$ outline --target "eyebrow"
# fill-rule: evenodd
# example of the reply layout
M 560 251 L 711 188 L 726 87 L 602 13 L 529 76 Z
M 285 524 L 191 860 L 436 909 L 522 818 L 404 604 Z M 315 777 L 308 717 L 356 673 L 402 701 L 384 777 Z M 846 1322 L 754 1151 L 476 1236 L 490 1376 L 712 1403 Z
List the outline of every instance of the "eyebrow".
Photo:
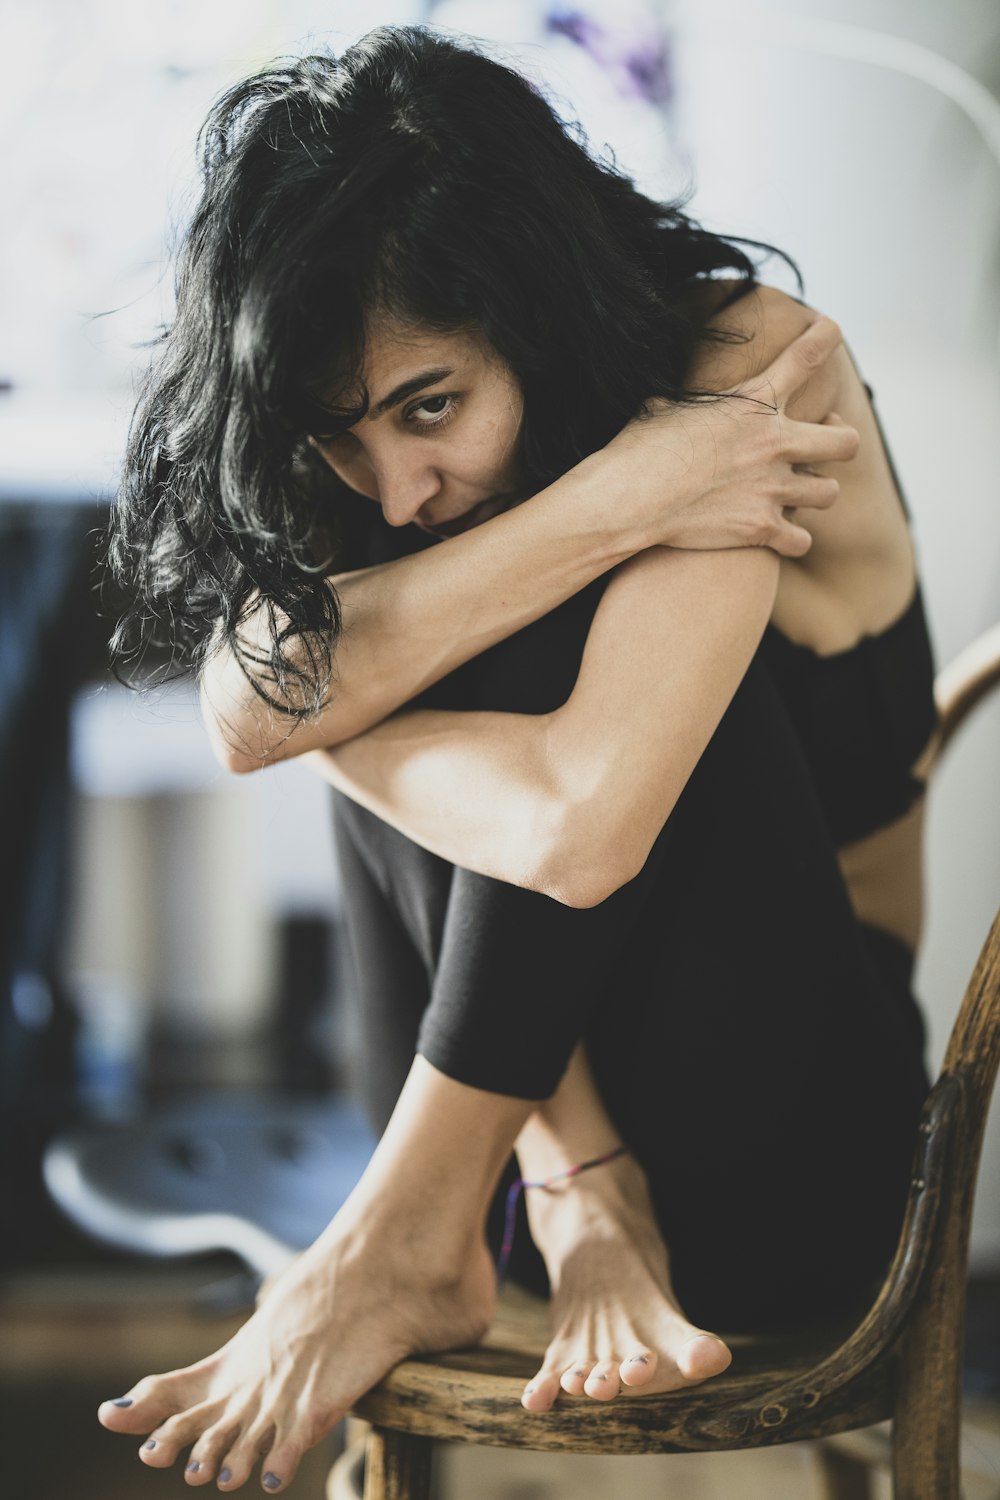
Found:
M 454 367 L 442 367 L 421 372 L 398 385 L 366 414 L 368 420 L 373 420 L 417 392 L 450 376 L 454 371 Z

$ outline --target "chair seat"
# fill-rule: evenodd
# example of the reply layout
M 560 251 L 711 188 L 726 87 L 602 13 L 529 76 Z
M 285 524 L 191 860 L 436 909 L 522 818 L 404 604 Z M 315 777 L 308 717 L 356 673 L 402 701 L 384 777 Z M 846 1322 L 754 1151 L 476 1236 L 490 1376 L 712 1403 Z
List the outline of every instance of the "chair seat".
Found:
M 397 1366 L 355 1406 L 353 1413 L 378 1427 L 440 1439 L 507 1447 L 599 1453 L 639 1453 L 751 1447 L 795 1440 L 801 1434 L 812 1438 L 883 1420 L 892 1414 L 892 1360 L 883 1359 L 852 1384 L 849 1402 L 840 1389 L 825 1389 L 809 1379 L 853 1330 L 861 1316 L 787 1335 L 763 1338 L 736 1336 L 727 1339 L 735 1358 L 726 1373 L 684 1390 L 649 1396 L 620 1396 L 608 1403 L 562 1393 L 549 1413 L 529 1413 L 519 1404 L 524 1385 L 538 1370 L 550 1337 L 547 1301 L 510 1286 L 502 1294 L 491 1330 L 479 1346 L 412 1357 Z

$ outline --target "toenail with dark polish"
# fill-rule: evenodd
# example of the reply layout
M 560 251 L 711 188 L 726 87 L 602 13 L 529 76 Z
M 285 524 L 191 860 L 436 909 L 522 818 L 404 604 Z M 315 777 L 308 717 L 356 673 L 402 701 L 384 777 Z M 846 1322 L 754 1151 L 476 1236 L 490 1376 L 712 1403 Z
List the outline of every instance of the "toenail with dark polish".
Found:
M 192 1460 L 187 1464 L 185 1473 L 195 1473 L 200 1472 L 201 1465 L 199 1461 L 196 1460 Z
M 157 1445 L 156 1440 L 150 1438 L 143 1446 L 145 1450 L 150 1450 L 155 1449 Z
M 218 1476 L 218 1482 L 223 1483 L 227 1483 L 232 1477 L 232 1471 L 227 1467 L 222 1469 Z
M 637 1356 L 630 1357 L 629 1363 L 638 1363 L 644 1365 L 648 1364 L 648 1360 L 646 1356 L 642 1355 Z
M 282 1482 L 280 1478 L 272 1472 L 268 1472 L 264 1474 L 262 1482 L 267 1488 L 274 1489 L 279 1488 Z
M 116 1398 L 110 1403 L 118 1407 L 130 1407 L 133 1403 L 133 1398 L 123 1397 L 125 1398 Z

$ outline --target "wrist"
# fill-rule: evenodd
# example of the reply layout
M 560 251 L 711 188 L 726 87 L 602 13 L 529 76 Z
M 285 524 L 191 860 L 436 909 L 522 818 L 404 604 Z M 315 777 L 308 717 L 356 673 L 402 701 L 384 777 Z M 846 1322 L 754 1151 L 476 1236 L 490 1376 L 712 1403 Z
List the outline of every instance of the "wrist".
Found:
M 649 508 L 636 503 L 635 487 L 630 481 L 627 470 L 616 457 L 605 449 L 600 449 L 580 461 L 545 492 L 567 508 L 574 531 L 587 534 L 602 554 L 602 567 L 594 572 L 605 571 L 653 545 L 662 538 L 655 532 L 645 511 Z
M 576 466 L 584 471 L 586 485 L 596 510 L 603 504 L 609 522 L 614 524 L 625 556 L 630 556 L 656 545 L 671 546 L 680 528 L 679 518 L 697 493 L 691 466 L 664 445 L 659 451 L 616 447 L 617 439 Z

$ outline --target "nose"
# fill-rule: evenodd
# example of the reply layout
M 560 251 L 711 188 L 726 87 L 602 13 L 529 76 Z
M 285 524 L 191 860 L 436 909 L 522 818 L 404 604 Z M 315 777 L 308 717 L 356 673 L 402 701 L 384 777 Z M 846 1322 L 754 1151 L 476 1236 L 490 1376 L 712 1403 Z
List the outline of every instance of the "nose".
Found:
M 392 458 L 386 457 L 373 465 L 379 501 L 386 521 L 395 528 L 409 524 L 427 501 L 437 494 L 441 486 L 440 478 L 434 469 L 424 461 L 411 453 Z

